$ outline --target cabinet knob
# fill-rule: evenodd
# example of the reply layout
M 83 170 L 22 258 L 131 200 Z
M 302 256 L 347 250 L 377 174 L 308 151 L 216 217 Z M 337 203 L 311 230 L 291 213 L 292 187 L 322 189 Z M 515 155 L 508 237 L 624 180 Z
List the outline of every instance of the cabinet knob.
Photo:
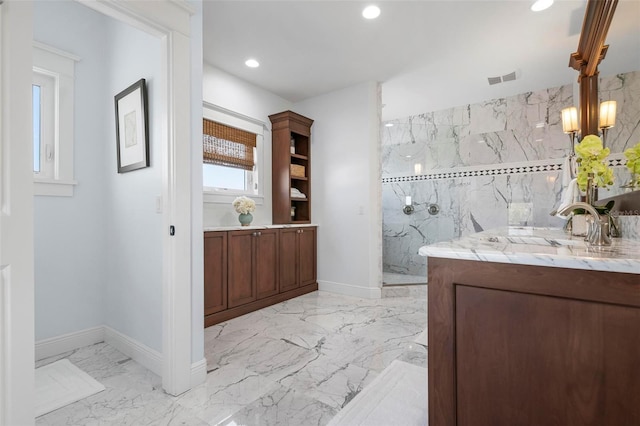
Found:
M 257 232 L 253 232 L 252 235 L 253 236 L 255 236 L 253 237 L 257 236 Z
M 261 231 L 260 231 L 256 234 L 259 236 L 261 236 Z

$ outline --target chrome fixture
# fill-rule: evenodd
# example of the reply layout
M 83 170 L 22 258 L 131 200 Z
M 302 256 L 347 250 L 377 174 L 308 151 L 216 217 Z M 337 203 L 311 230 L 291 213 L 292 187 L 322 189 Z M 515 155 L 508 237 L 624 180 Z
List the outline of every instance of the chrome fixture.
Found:
M 403 211 L 406 215 L 410 215 L 414 212 L 414 208 L 412 204 L 412 201 L 411 196 L 406 196 L 405 199 L 405 206 L 403 207 Z
M 430 215 L 436 215 L 439 213 L 440 209 L 438 204 L 430 204 L 427 209 Z
M 585 241 L 594 246 L 606 246 L 611 245 L 609 226 L 609 219 L 603 219 L 592 205 L 582 202 L 575 202 L 557 212 L 562 215 L 567 215 L 576 209 L 583 209 L 589 213 L 592 219 L 589 221 L 589 229 Z

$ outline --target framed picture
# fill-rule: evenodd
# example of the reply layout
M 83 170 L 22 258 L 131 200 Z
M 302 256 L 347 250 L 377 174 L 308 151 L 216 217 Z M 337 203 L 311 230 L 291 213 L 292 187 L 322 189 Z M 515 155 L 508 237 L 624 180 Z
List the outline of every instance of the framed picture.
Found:
M 117 162 L 118 174 L 144 168 L 150 166 L 149 155 L 147 98 L 145 79 L 141 79 L 115 96 L 116 132 L 117 156 Z

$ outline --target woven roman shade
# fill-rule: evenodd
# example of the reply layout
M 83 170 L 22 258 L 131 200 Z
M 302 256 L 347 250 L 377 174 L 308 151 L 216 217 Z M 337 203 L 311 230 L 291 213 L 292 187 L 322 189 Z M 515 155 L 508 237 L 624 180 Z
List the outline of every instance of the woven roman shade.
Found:
M 213 164 L 253 171 L 254 163 L 253 153 L 256 146 L 256 135 L 246 131 L 224 125 L 207 119 L 203 119 L 203 163 Z

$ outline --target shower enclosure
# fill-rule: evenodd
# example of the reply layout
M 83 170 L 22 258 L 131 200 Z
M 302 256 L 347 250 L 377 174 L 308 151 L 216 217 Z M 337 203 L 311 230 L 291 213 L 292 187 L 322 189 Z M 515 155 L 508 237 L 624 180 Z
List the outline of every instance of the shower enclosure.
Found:
M 455 238 L 501 226 L 563 227 L 565 220 L 548 214 L 559 204 L 562 192 L 562 168 L 569 149 L 560 119 L 562 108 L 576 104 L 572 85 L 557 87 L 403 118 L 382 123 L 381 131 L 382 155 L 383 257 L 384 284 L 425 282 L 427 272 L 426 259 L 417 254 L 421 246 Z M 634 99 L 640 98 L 640 70 L 628 73 L 602 78 L 599 85 L 601 97 L 617 100 L 619 112 L 616 127 L 609 130 L 606 141 L 612 153 L 608 158 L 609 166 L 614 168 L 616 183 L 609 191 L 601 190 L 600 199 L 625 191 L 618 187 L 629 180 L 622 152 L 640 141 L 640 111 Z

